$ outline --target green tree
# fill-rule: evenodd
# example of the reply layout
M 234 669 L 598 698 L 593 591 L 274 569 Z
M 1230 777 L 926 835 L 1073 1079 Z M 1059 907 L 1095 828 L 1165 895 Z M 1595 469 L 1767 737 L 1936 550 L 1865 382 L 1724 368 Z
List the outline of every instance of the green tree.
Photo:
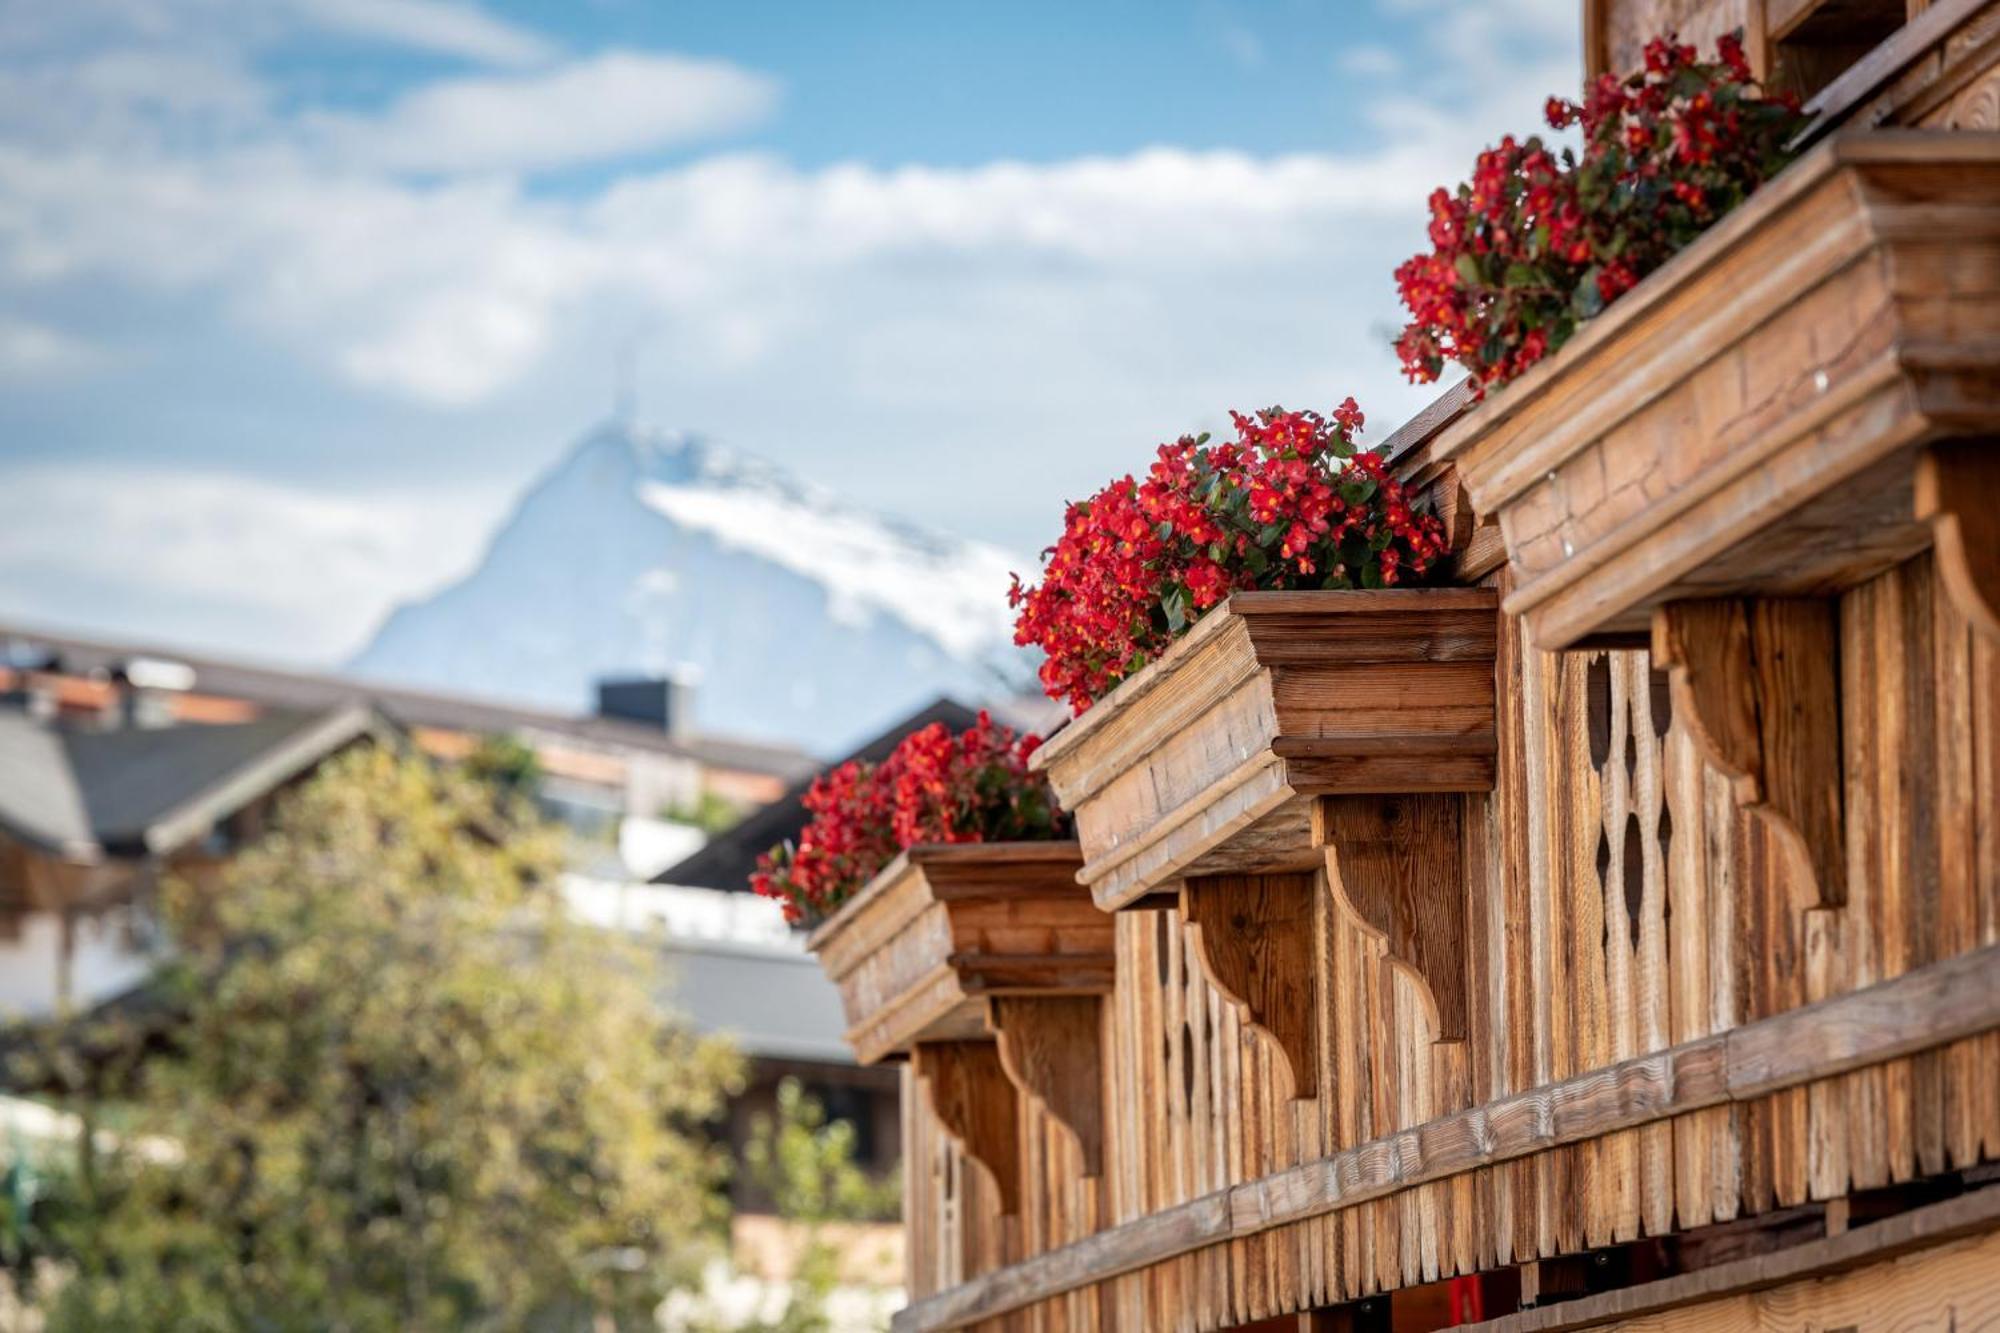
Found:
M 463 766 L 468 775 L 508 793 L 530 796 L 539 788 L 543 775 L 540 757 L 532 746 L 512 735 L 496 734 L 484 737 L 465 758 Z
M 779 1216 L 800 1226 L 799 1256 L 783 1311 L 773 1319 L 738 1326 L 730 1333 L 828 1333 L 827 1303 L 838 1281 L 841 1253 L 828 1233 L 828 1224 L 895 1218 L 901 1197 L 898 1179 L 877 1179 L 855 1164 L 855 1128 L 848 1120 L 828 1120 L 823 1107 L 794 1079 L 788 1077 L 778 1084 L 776 1117 L 758 1116 L 745 1151 L 745 1167 L 769 1194 Z
M 186 1012 L 171 1056 L 148 1061 L 135 1096 L 143 1125 L 170 1153 L 125 1151 L 85 1172 L 89 1220 L 71 1236 L 76 1271 L 52 1302 L 50 1331 L 170 1328 L 190 1333 L 365 1333 L 422 1330 L 618 1330 L 646 1328 L 665 1293 L 693 1279 L 720 1235 L 724 1159 L 705 1129 L 739 1071 L 728 1048 L 695 1039 L 659 1013 L 643 954 L 565 920 L 553 888 L 561 847 L 546 826 L 494 815 L 489 786 L 378 747 L 343 756 L 286 801 L 273 832 L 237 858 L 213 886 L 171 885 L 165 909 L 183 956 L 168 978 Z

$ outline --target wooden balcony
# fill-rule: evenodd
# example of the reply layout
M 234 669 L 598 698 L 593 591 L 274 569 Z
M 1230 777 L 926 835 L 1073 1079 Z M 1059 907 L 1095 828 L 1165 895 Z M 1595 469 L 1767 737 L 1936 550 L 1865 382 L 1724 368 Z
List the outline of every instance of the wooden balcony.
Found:
M 1505 608 L 1526 620 L 1539 648 L 1639 641 L 1650 633 L 1654 610 L 1678 601 L 1829 596 L 1862 583 L 1936 543 L 1948 586 L 1966 614 L 2000 635 L 2000 318 L 2000 134 L 1908 130 L 1841 136 L 1821 145 L 1585 329 L 1553 359 L 1491 395 L 1438 438 L 1432 457 L 1453 460 L 1476 509 L 1499 519 L 1514 577 Z
M 1035 760 L 1075 818 L 1084 857 L 1081 879 L 1106 911 L 1128 906 L 1190 877 L 1313 870 L 1323 858 L 1312 827 L 1316 797 L 1457 792 L 1488 790 L 1494 781 L 1494 661 L 1497 598 L 1490 588 L 1239 594 L 1206 614 L 1182 641 L 1045 743 Z
M 921 845 L 902 854 L 813 933 L 807 942 L 841 992 L 850 1042 L 863 1064 L 910 1052 L 918 1042 L 990 1040 L 989 1000 L 996 995 L 1049 996 L 1104 994 L 1112 988 L 1111 926 L 1075 882 L 1081 856 L 1074 842 Z

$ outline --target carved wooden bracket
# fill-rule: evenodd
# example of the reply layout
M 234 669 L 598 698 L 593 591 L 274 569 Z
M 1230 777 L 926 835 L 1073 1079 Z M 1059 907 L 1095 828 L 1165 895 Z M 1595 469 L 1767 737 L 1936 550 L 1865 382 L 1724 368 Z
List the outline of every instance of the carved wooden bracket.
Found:
M 1317 1028 L 1319 1007 L 1316 991 L 1314 905 L 1316 876 L 1309 874 L 1201 876 L 1183 881 L 1180 912 L 1192 927 L 1193 953 L 1207 978 L 1246 1011 L 1250 1022 L 1275 1042 L 1290 1068 L 1294 1100 L 1315 1099 L 1318 1085 Z
M 969 1156 L 987 1169 L 999 1191 L 1002 1216 L 1016 1216 L 1020 1210 L 1022 1169 L 1017 1096 L 1002 1067 L 994 1043 L 985 1041 L 918 1042 L 914 1051 L 914 1071 L 927 1090 L 935 1116 Z
M 1799 858 L 1815 884 L 1819 905 L 1833 908 L 1846 902 L 1843 773 L 1839 688 L 1839 633 L 1837 604 L 1829 598 L 1725 599 L 1675 602 L 1654 611 L 1653 664 L 1669 669 L 1675 717 L 1684 719 L 1703 754 L 1733 780 L 1737 803 L 1767 819 Z
M 1333 892 L 1343 895 L 1364 920 L 1385 936 L 1392 959 L 1408 966 L 1426 985 L 1437 1008 L 1439 1040 L 1463 1040 L 1467 1034 L 1466 894 L 1461 799 L 1454 795 L 1325 796 L 1315 808 L 1315 838 L 1326 850 L 1327 871 Z
M 1938 442 L 1927 447 L 1919 461 L 1915 482 L 1915 516 L 1932 527 L 1936 564 L 1950 598 L 1971 624 L 1988 637 L 2000 642 L 2000 439 L 1975 438 Z
M 1038 1097 L 1078 1143 L 1086 1179 L 1103 1175 L 1104 1099 L 1102 1052 L 1102 998 L 1097 996 L 996 996 L 990 1000 L 990 1021 L 997 1034 L 998 1055 L 1006 1073 L 1021 1093 Z

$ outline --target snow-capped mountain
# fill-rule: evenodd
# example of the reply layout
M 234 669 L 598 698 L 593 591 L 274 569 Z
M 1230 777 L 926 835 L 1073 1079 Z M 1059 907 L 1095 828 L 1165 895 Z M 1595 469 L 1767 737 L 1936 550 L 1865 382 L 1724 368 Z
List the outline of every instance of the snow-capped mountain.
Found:
M 375 679 L 582 710 L 592 705 L 595 680 L 610 675 L 673 672 L 694 682 L 695 725 L 712 733 L 790 742 L 832 754 L 944 693 L 971 702 L 1020 689 L 1032 673 L 1026 657 L 1011 645 L 1008 576 L 1023 563 L 997 548 L 948 537 L 852 507 L 765 464 L 691 438 L 612 425 L 591 433 L 523 498 L 470 576 L 422 601 L 396 609 L 349 669 Z

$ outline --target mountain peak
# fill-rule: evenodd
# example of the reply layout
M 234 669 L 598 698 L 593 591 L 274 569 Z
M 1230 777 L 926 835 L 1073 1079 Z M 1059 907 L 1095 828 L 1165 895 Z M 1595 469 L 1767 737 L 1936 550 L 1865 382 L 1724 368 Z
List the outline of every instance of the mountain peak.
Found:
M 1013 647 L 1005 594 L 1013 557 L 1002 551 L 852 505 L 766 461 L 691 434 L 610 421 L 588 431 L 522 499 L 471 576 L 425 601 L 399 609 L 351 666 L 359 673 L 406 683 L 482 689 L 562 707 L 587 707 L 598 676 L 674 670 L 700 678 L 696 723 L 710 730 L 834 749 L 945 692 L 971 701 L 1017 688 L 1028 675 L 1023 656 Z

